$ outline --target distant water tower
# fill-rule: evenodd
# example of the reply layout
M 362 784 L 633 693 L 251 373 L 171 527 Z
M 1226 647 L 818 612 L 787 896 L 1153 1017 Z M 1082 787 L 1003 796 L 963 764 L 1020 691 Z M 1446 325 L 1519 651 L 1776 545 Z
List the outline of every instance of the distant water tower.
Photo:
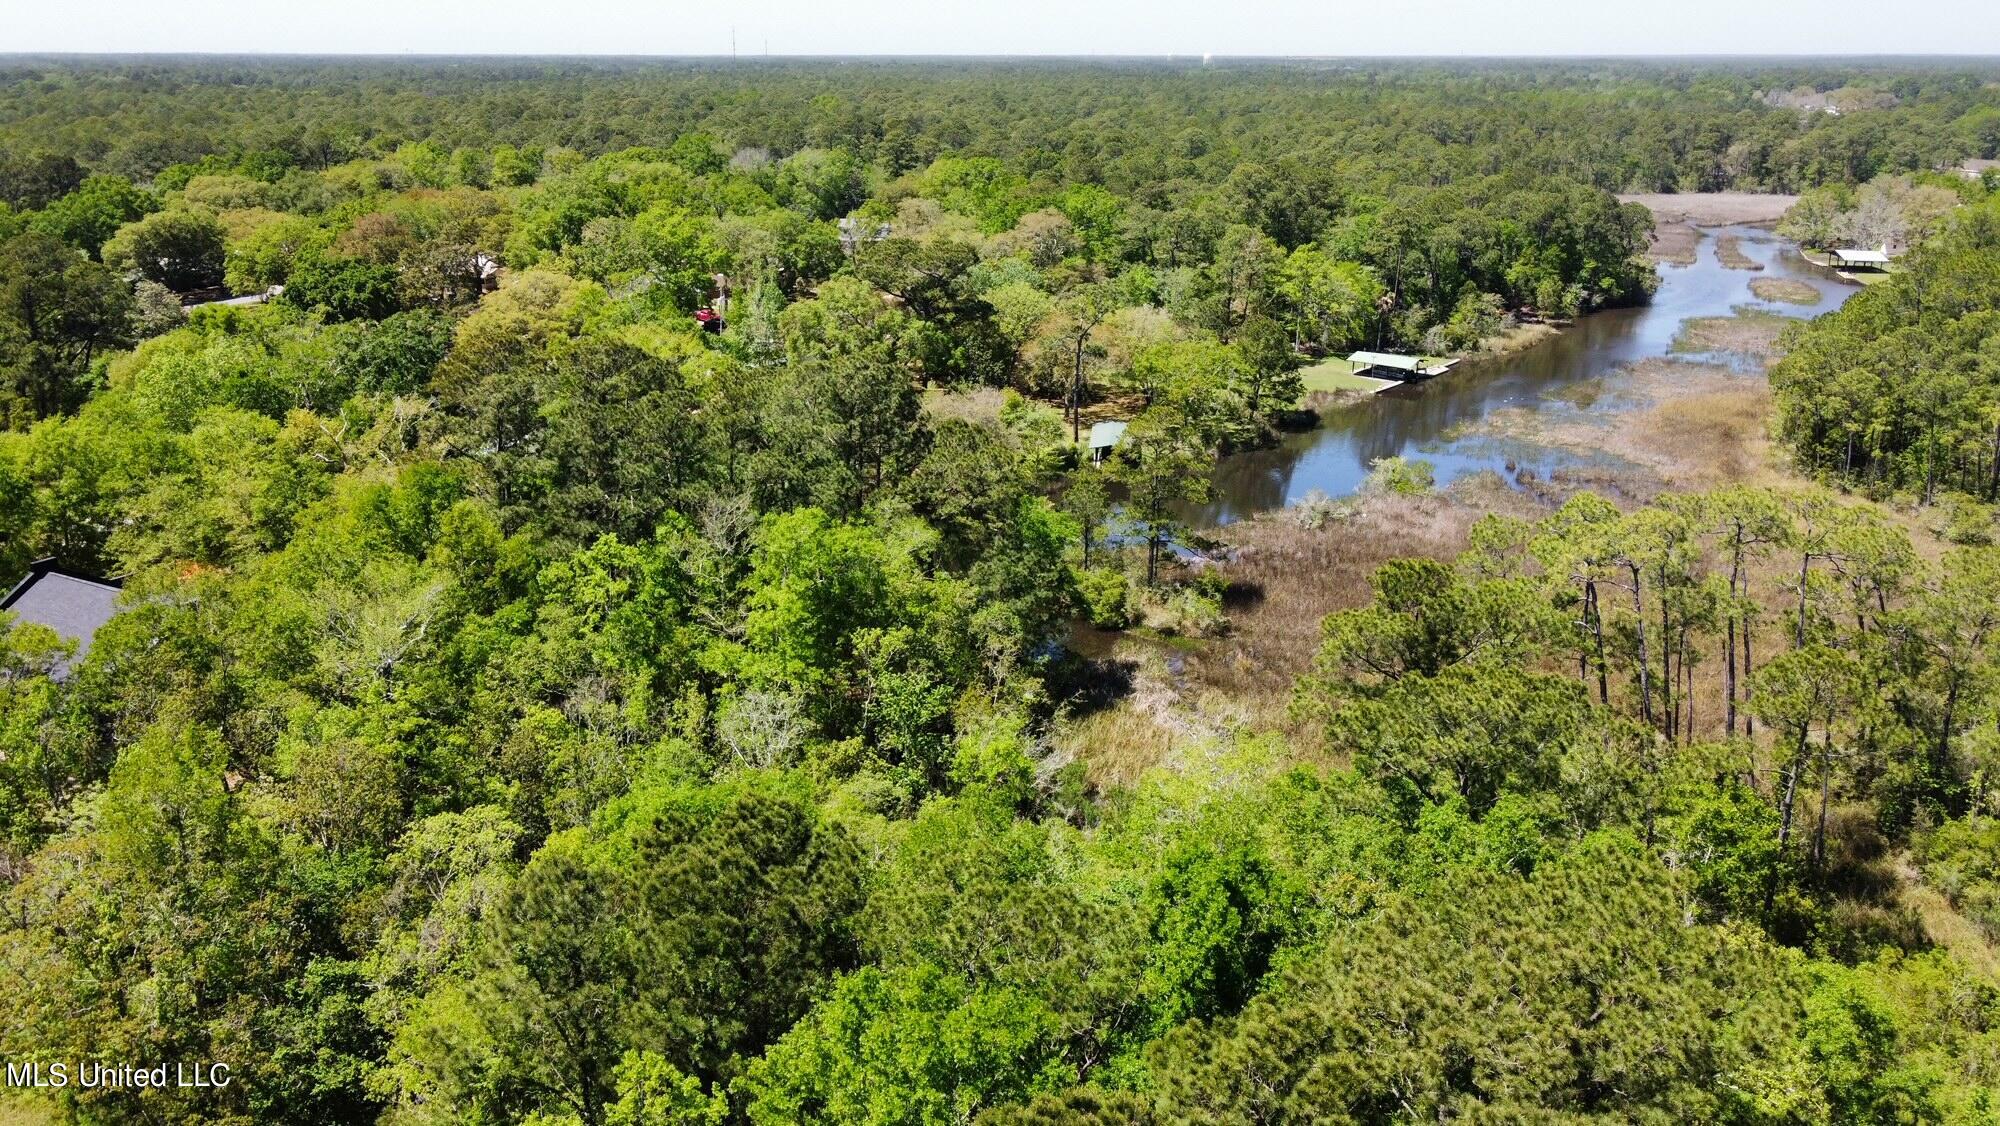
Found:
M 1202 60 L 1202 65 L 1206 67 L 1212 64 L 1212 53 L 1204 53 Z

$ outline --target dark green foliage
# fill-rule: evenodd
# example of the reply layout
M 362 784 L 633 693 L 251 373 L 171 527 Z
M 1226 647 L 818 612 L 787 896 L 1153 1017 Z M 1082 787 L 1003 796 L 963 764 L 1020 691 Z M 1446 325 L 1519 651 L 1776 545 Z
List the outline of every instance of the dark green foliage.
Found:
M 1252 1003 L 1238 1019 L 1178 1032 L 1156 1050 L 1154 1101 L 1166 1118 L 1218 1121 L 1378 1121 L 1402 1116 L 1566 1114 L 1607 1121 L 1754 1121 L 1762 1091 L 1745 1087 L 1750 1073 L 1781 1048 L 1802 990 L 1777 951 L 1758 939 L 1684 922 L 1674 881 L 1629 841 L 1614 837 L 1587 842 L 1570 861 L 1541 869 L 1533 879 L 1485 876 L 1443 887 L 1420 901 L 1397 904 L 1288 971 L 1283 985 Z
M 703 433 L 691 410 L 696 405 L 677 368 L 627 345 L 591 341 L 563 353 L 553 386 L 542 392 L 546 433 L 539 437 L 545 471 L 546 493 L 525 482 L 508 487 L 523 506 L 535 510 L 534 521 L 553 538 L 578 543 L 605 532 L 631 539 L 644 538 L 671 510 L 689 508 L 704 483 Z
M 28 232 L 0 244 L 0 374 L 8 421 L 15 425 L 75 409 L 87 393 L 82 381 L 97 354 L 129 343 L 133 298 L 114 274 L 49 236 Z
M 2000 317 L 2000 212 L 1990 203 L 1958 216 L 1951 232 L 1906 257 L 1899 271 L 1797 332 L 1788 356 L 1771 372 L 1780 410 L 1779 427 L 1804 469 L 1875 492 L 1911 492 L 1927 503 L 1948 489 L 1994 501 L 2000 490 L 2000 422 L 1994 410 L 2000 399 L 2000 355 L 1992 344 Z
M 850 919 L 861 903 L 859 859 L 842 831 L 822 823 L 813 809 L 779 790 L 750 786 L 727 793 L 664 793 L 650 803 L 655 811 L 623 841 L 557 840 L 530 862 L 493 912 L 471 978 L 431 994 L 399 1044 L 405 1083 L 469 1114 L 517 1115 L 529 1109 L 570 1110 L 588 1123 L 604 1122 L 619 1061 L 630 1049 L 654 1052 L 680 1071 L 706 1081 L 726 1080 L 795 1021 L 833 973 L 853 964 Z
M 225 232 L 215 215 L 205 209 L 180 208 L 155 212 L 123 226 L 103 247 L 105 263 L 119 269 L 131 270 L 177 293 L 195 291 L 222 284 Z
M 47 206 L 78 188 L 85 178 L 83 168 L 73 155 L 44 151 L 22 154 L 0 150 L 0 199 L 16 208 L 31 210 Z
M 320 313 L 334 321 L 386 318 L 397 311 L 396 272 L 393 266 L 349 259 L 312 256 L 293 264 L 286 276 L 284 301 L 303 309 Z
M 450 348 L 453 323 L 444 315 L 425 310 L 412 310 L 360 328 L 340 338 L 337 362 L 356 393 L 412 394 L 420 391 Z

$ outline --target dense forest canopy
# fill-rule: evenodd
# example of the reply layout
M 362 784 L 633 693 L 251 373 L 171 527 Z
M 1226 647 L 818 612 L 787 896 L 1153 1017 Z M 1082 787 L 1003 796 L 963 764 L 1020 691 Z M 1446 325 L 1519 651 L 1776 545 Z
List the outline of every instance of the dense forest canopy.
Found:
M 0 62 L 0 575 L 40 558 L 125 580 L 122 608 L 82 655 L 49 628 L 0 616 L 0 1051 L 9 1061 L 222 1062 L 226 1089 L 62 1089 L 0 1108 L 73 1122 L 1155 1124 L 1467 1120 L 1777 1124 L 2000 1121 L 2000 791 L 2000 557 L 1988 513 L 1939 540 L 1896 511 L 1816 487 L 1726 488 L 1622 508 L 1585 492 L 1530 518 L 1486 518 L 1458 558 L 1392 561 L 1324 631 L 1291 703 L 1302 739 L 1246 726 L 1188 743 L 1131 786 L 1099 787 L 1052 735 L 1122 691 L 1118 665 L 1082 651 L 1101 630 L 1192 646 L 1233 594 L 1173 551 L 1214 459 L 1294 423 L 1303 361 L 1365 345 L 1462 352 L 1506 326 L 1648 299 L 1647 213 L 1614 191 L 1921 189 L 2000 145 L 2000 71 L 1987 64 L 770 62 L 9 58 Z M 1999 240 L 1985 186 L 1966 184 L 1920 236 L 1908 270 L 1799 332 L 1773 383 L 1799 469 L 1894 496 L 1988 491 Z M 1424 466 L 1381 467 L 1369 495 L 1423 494 Z M 1130 423 L 1101 466 L 1078 443 L 1091 419 Z
M 1575 179 L 1615 191 L 1796 190 L 2000 153 L 2000 100 L 1989 63 L 1516 61 L 1128 62 L 999 61 L 980 63 L 867 60 L 624 61 L 538 60 L 84 59 L 0 58 L 0 151 L 61 154 L 92 170 L 140 178 L 217 153 L 312 169 L 422 141 L 447 151 L 533 144 L 595 155 L 704 130 L 736 149 L 840 148 L 898 174 L 955 151 L 1000 157 L 1025 176 L 1056 182 L 1097 182 L 1122 195 L 1171 190 L 1177 177 L 1218 183 L 1245 161 L 1363 165 L 1371 178 L 1414 176 L 1422 182 L 1505 168 Z M 1826 95 L 1802 108 L 1794 90 Z

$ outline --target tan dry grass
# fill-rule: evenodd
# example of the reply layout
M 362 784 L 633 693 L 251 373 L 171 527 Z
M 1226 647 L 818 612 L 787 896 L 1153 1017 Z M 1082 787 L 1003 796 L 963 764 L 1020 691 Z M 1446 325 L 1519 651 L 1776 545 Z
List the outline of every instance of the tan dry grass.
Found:
M 1364 605 L 1372 595 L 1367 579 L 1383 562 L 1408 557 L 1453 558 L 1465 547 L 1471 525 L 1490 510 L 1535 516 L 1541 509 L 1532 498 L 1490 478 L 1472 478 L 1440 494 L 1417 497 L 1390 495 L 1365 498 L 1350 516 L 1308 529 L 1288 509 L 1230 525 L 1222 534 L 1234 552 L 1218 569 L 1231 585 L 1227 604 L 1232 630 L 1221 638 L 1160 640 L 1130 633 L 1111 638 L 1104 656 L 1132 668 L 1130 691 L 1108 708 L 1061 721 L 1051 739 L 1057 762 L 1082 762 L 1088 782 L 1101 790 L 1128 786 L 1153 767 L 1174 769 L 1242 732 L 1282 731 L 1293 757 L 1302 762 L 1326 761 L 1317 726 L 1295 722 L 1290 709 L 1294 684 L 1309 668 L 1320 643 L 1320 621 L 1335 610 Z
M 1528 349 L 1560 334 L 1561 328 L 1556 325 L 1544 322 L 1525 322 L 1481 341 L 1475 352 L 1482 356 L 1496 356 L 1507 355 Z
M 1685 320 L 1670 349 L 1676 353 L 1731 353 L 1767 360 L 1776 355 L 1778 341 L 1783 329 L 1792 321 L 1779 314 L 1746 306 L 1740 308 L 1731 316 L 1698 317 Z
M 997 423 L 1004 400 L 1004 392 L 991 388 L 976 388 L 967 390 L 932 390 L 923 395 L 922 406 L 924 412 L 935 420 L 957 419 L 978 424 Z
M 1685 266 L 1695 264 L 1701 235 L 1693 225 L 1679 222 L 1657 222 L 1649 234 L 1647 257 L 1654 263 Z
M 1808 306 L 1820 303 L 1824 299 L 1819 290 L 1811 285 L 1793 278 L 1761 277 L 1750 280 L 1749 286 L 1753 294 L 1761 300 L 1781 302 Z
M 1152 767 L 1177 768 L 1189 753 L 1213 747 L 1227 737 L 1230 725 L 1225 701 L 1196 700 L 1186 679 L 1187 650 L 1203 643 L 1184 640 L 1160 641 L 1137 633 L 1099 635 L 1108 647 L 1100 657 L 1126 666 L 1130 676 L 1130 690 L 1107 708 L 1063 720 L 1052 734 L 1052 746 L 1057 762 L 1081 762 L 1089 785 L 1101 790 L 1129 787 Z
M 53 1106 L 27 1095 L 11 1094 L 0 1099 L 0 1126 L 49 1126 L 62 1120 L 57 1111 Z
M 1637 202 L 1649 208 L 1659 222 L 1684 222 L 1702 226 L 1775 223 L 1799 198 L 1795 195 L 1742 192 L 1709 192 L 1705 193 L 1624 193 L 1617 196 L 1621 202 Z
M 1484 513 L 1502 509 L 1528 515 L 1537 509 L 1532 499 L 1492 481 L 1474 479 L 1434 496 L 1381 495 L 1362 498 L 1353 515 L 1312 528 L 1301 525 L 1293 511 L 1270 513 L 1229 526 L 1222 534 L 1235 553 L 1219 570 L 1232 584 L 1230 635 L 1195 647 L 1186 657 L 1186 677 L 1197 700 L 1210 693 L 1227 702 L 1236 719 L 1250 727 L 1287 729 L 1306 747 L 1316 746 L 1317 732 L 1297 730 L 1288 713 L 1294 683 L 1308 669 L 1320 643 L 1320 622 L 1328 613 L 1365 604 L 1370 597 L 1369 576 L 1391 559 L 1415 557 L 1450 559 L 1464 548 L 1470 528 Z
M 1744 253 L 1741 248 L 1741 239 L 1733 235 L 1720 237 L 1717 244 L 1717 255 L 1720 262 L 1726 269 L 1749 271 L 1762 271 L 1763 265 Z
M 1975 924 L 1957 911 L 1941 892 L 1923 882 L 1921 875 L 1907 856 L 1899 856 L 1896 865 L 1900 903 L 1921 920 L 1925 933 L 1932 943 L 1947 950 L 1961 962 L 1992 981 L 2000 982 L 2000 955 Z
M 1649 237 L 1648 257 L 1658 264 L 1693 265 L 1700 237 L 1698 228 L 1740 224 L 1759 225 L 1775 223 L 1798 198 L 1792 195 L 1737 192 L 1708 193 L 1627 193 L 1617 196 L 1621 202 L 1644 204 L 1654 215 L 1655 225 Z

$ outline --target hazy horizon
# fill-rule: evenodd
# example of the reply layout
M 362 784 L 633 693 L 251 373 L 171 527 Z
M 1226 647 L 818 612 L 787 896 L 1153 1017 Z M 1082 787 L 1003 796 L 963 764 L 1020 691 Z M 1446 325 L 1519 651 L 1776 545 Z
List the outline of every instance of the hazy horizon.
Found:
M 132 0 L 102 0 L 86 10 L 0 0 L 0 54 L 206 54 L 721 58 L 758 56 L 896 58 L 1146 58 L 1214 56 L 1243 59 L 1369 58 L 1976 57 L 2000 53 L 2000 5 L 1966 0 L 1913 0 L 1885 19 L 1881 8 L 1854 0 L 1777 0 L 1757 6 L 1702 0 L 1610 10 L 1589 0 L 1539 0 L 1469 9 L 1453 0 L 1415 0 L 1393 7 L 1300 0 L 1246 0 L 1223 11 L 1187 0 L 1129 1 L 1020 0 L 1005 5 L 951 0 L 921 6 L 866 0 L 827 4 L 796 0 L 755 0 L 719 7 L 637 0 L 583 0 L 557 9 L 510 0 L 446 0 L 418 5 L 381 0 L 314 1 L 264 9 L 204 0 L 169 7 Z

